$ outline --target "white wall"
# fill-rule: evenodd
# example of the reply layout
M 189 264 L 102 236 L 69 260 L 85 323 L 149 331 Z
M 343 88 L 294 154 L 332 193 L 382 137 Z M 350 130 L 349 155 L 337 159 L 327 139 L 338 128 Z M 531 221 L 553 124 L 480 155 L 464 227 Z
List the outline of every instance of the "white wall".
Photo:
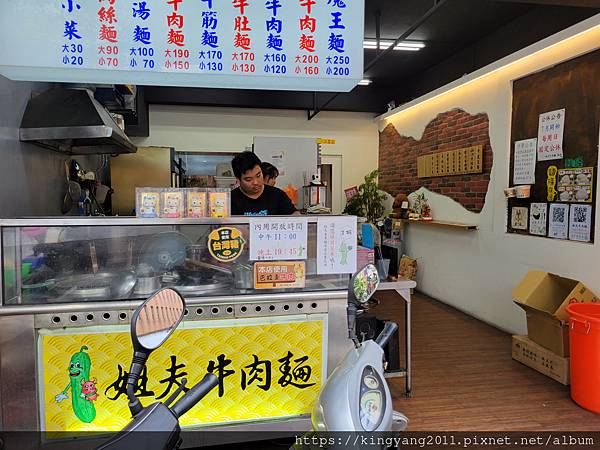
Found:
M 502 190 L 508 186 L 512 81 L 597 48 L 600 44 L 600 14 L 497 63 L 491 69 L 498 70 L 481 78 L 490 68 L 481 70 L 465 79 L 441 89 L 396 110 L 383 116 L 378 124 L 382 130 L 390 121 L 401 134 L 420 139 L 425 127 L 437 114 L 458 107 L 472 114 L 484 112 L 489 116 L 491 145 L 494 153 L 493 168 L 484 207 L 479 215 L 470 213 L 455 202 L 441 195 L 430 195 L 434 219 L 478 223 L 479 231 L 467 231 L 429 227 L 416 224 L 407 226 L 406 236 L 407 252 L 413 257 L 419 258 L 418 290 L 512 333 L 526 333 L 525 313 L 512 302 L 511 290 L 528 270 L 537 268 L 580 280 L 600 295 L 600 253 L 596 245 L 578 243 L 506 233 L 506 203 Z M 514 62 L 505 69 L 499 69 L 506 62 Z
M 323 144 L 323 154 L 338 154 L 343 156 L 343 186 L 347 187 L 359 184 L 366 174 L 377 167 L 378 149 L 378 129 L 371 113 L 321 112 L 309 122 L 305 111 L 201 107 L 162 105 L 150 105 L 150 137 L 136 140 L 136 144 L 142 146 L 162 146 L 175 147 L 177 151 L 229 152 L 234 151 L 241 151 L 252 145 L 254 136 L 316 137 L 336 139 L 336 144 Z

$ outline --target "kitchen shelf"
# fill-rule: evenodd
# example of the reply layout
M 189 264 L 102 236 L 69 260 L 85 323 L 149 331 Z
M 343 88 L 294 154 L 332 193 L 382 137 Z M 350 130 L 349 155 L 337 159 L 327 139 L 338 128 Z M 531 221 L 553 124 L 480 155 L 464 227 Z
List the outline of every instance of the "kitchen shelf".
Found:
M 476 225 L 451 222 L 439 221 L 434 220 L 430 221 L 416 220 L 404 220 L 405 223 L 416 224 L 420 224 L 437 227 L 450 228 L 466 230 L 477 230 L 478 226 Z

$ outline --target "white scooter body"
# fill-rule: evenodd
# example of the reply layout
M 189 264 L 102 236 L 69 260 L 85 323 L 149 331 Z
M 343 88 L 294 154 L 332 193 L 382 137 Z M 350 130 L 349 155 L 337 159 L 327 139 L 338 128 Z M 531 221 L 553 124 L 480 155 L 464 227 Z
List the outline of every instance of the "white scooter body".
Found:
M 348 352 L 344 359 L 335 369 L 322 389 L 313 409 L 312 418 L 313 431 L 392 431 L 393 412 L 391 395 L 384 376 L 383 369 L 384 351 L 374 340 L 368 340 Z

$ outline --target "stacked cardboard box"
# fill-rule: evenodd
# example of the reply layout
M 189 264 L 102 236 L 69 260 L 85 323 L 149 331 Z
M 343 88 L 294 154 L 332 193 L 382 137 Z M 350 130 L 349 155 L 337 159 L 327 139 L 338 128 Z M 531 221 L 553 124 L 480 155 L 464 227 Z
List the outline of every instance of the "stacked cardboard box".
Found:
M 513 336 L 513 358 L 564 384 L 568 384 L 569 350 L 569 339 L 568 316 L 566 310 L 568 304 L 578 302 L 598 302 L 599 298 L 581 282 L 542 271 L 535 270 L 529 272 L 513 290 L 513 298 L 516 303 L 525 310 L 527 320 L 528 336 Z

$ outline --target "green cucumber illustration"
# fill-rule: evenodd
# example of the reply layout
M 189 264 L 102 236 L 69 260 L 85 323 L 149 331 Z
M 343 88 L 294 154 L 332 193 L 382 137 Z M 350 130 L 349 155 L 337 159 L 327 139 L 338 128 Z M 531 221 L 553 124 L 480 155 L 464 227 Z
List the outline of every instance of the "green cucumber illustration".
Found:
M 96 418 L 96 411 L 93 402 L 86 399 L 85 395 L 82 396 L 82 384 L 90 379 L 91 360 L 88 354 L 84 352 L 88 347 L 83 345 L 78 353 L 73 354 L 71 358 L 68 370 L 70 379 L 70 383 L 66 387 L 63 392 L 55 397 L 57 403 L 64 399 L 68 398 L 67 393 L 71 388 L 71 401 L 73 410 L 76 416 L 84 423 L 90 423 Z

